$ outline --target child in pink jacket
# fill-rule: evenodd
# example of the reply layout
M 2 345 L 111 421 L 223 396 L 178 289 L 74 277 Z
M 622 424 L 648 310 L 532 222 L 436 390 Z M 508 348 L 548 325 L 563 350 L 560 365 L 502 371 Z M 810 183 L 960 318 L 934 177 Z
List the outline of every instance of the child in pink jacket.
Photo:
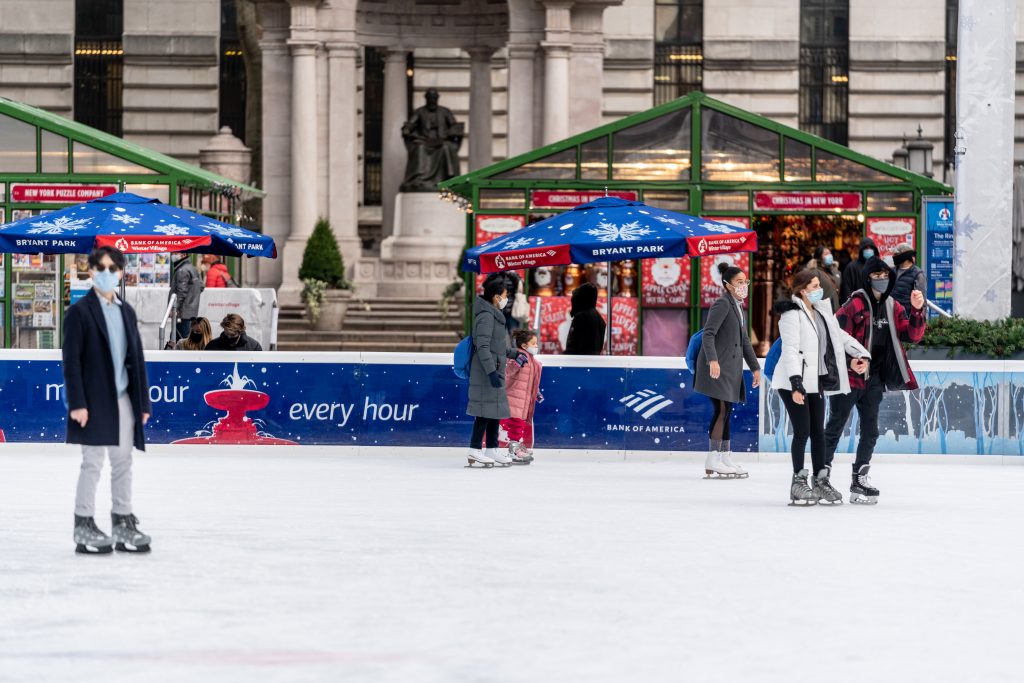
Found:
M 514 330 L 513 339 L 517 349 L 526 352 L 518 354 L 516 358 L 507 361 L 506 372 L 506 389 L 510 412 L 510 418 L 502 421 L 509 438 L 509 454 L 514 464 L 528 464 L 533 461 L 532 449 L 528 449 L 522 444 L 527 426 L 532 423 L 535 405 L 544 400 L 539 388 L 542 366 L 536 358 L 539 351 L 537 334 L 529 330 Z

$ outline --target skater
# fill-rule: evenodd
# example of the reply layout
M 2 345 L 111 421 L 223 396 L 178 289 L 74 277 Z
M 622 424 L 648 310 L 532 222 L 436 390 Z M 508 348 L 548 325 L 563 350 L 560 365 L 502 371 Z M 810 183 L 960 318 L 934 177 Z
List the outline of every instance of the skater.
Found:
M 502 422 L 508 434 L 508 451 L 513 465 L 525 465 L 534 461 L 532 449 L 527 449 L 523 442 L 526 429 L 532 422 L 536 403 L 544 401 L 539 389 L 542 367 L 536 356 L 539 352 L 538 337 L 534 331 L 521 329 L 513 332 L 515 348 L 520 352 L 506 362 L 506 390 L 511 416 Z
M 851 412 L 856 407 L 860 422 L 860 431 L 851 486 L 850 503 L 876 504 L 880 491 L 873 487 L 869 479 L 870 463 L 879 433 L 879 409 L 885 391 L 916 390 L 918 386 L 902 344 L 918 344 L 925 333 L 924 295 L 918 290 L 911 291 L 909 311 L 890 297 L 896 283 L 896 273 L 876 256 L 867 260 L 862 270 L 861 285 L 836 315 L 840 327 L 870 351 L 871 358 L 868 376 L 862 377 L 851 371 L 850 378 L 851 394 L 833 396 L 830 400 L 830 415 L 826 429 L 826 468 L 831 468 L 835 452 Z
M 860 243 L 858 258 L 851 261 L 843 268 L 841 276 L 840 293 L 840 302 L 846 302 L 852 293 L 861 287 L 861 272 L 865 263 L 872 257 L 879 255 L 878 249 L 872 238 L 864 237 Z
M 894 248 L 893 262 L 897 272 L 896 284 L 891 294 L 892 298 L 901 304 L 906 311 L 912 308 L 910 300 L 911 292 L 915 290 L 925 293 L 927 284 L 925 274 L 916 264 L 916 252 L 909 244 L 903 243 Z
M 749 287 L 747 275 L 739 268 L 725 263 L 719 263 L 719 271 L 726 291 L 710 308 L 704 328 L 701 349 L 697 360 L 694 389 L 710 398 L 713 406 L 713 415 L 709 428 L 710 447 L 705 464 L 706 478 L 744 478 L 748 476 L 747 471 L 732 460 L 730 426 L 733 403 L 745 402 L 746 392 L 743 376 L 743 360 L 753 373 L 753 388 L 760 386 L 760 366 L 748 336 L 741 302 L 747 298 Z
M 591 283 L 583 283 L 572 292 L 571 299 L 571 306 L 570 313 L 572 320 L 566 341 L 565 354 L 570 355 L 600 355 L 605 343 L 606 322 L 601 316 L 596 307 L 598 300 L 598 289 Z
M 506 359 L 528 354 L 509 347 L 503 312 L 509 295 L 505 278 L 493 278 L 485 282 L 482 296 L 478 296 L 474 301 L 473 344 L 474 350 L 470 367 L 469 401 L 467 413 L 475 418 L 468 453 L 469 466 L 480 465 L 491 467 L 495 465 L 508 466 L 513 461 L 498 448 L 499 421 L 510 417 L 509 401 L 506 395 L 505 382 Z M 486 451 L 480 448 L 486 436 Z
M 790 491 L 791 505 L 842 504 L 842 495 L 830 485 L 829 469 L 825 464 L 825 396 L 851 393 L 846 360 L 849 355 L 851 369 L 859 375 L 867 371 L 870 355 L 864 347 L 840 328 L 815 270 L 803 270 L 795 275 L 791 284 L 792 298 L 775 303 L 774 310 L 780 316 L 779 327 L 782 343 L 782 353 L 771 382 L 782 398 L 793 427 L 791 451 L 793 474 Z M 808 484 L 808 473 L 805 467 L 805 449 L 809 438 L 811 443 L 811 456 L 814 475 L 812 484 Z
M 151 539 L 139 530 L 132 508 L 132 449 L 145 450 L 144 427 L 151 412 L 146 366 L 136 315 L 131 306 L 116 297 L 115 292 L 124 270 L 125 256 L 113 247 L 100 247 L 90 254 L 88 263 L 94 288 L 68 309 L 65 319 L 65 337 L 63 347 L 63 370 L 68 411 L 66 443 L 82 444 L 83 458 L 76 492 L 74 538 L 78 553 L 110 553 L 113 545 L 118 551 L 149 552 Z M 99 529 L 94 520 L 95 494 L 105 455 L 110 459 L 112 499 L 112 538 Z
M 189 335 L 193 319 L 198 316 L 201 294 L 204 288 L 204 283 L 202 277 L 191 261 L 187 254 L 177 251 L 172 257 L 174 259 L 171 296 L 175 297 L 176 323 L 177 339 L 183 338 Z

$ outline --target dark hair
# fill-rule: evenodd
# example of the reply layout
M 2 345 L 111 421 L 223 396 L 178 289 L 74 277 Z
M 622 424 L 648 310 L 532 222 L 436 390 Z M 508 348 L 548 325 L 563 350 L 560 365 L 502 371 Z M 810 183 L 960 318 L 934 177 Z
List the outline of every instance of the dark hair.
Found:
M 234 313 L 225 315 L 220 324 L 221 328 L 230 336 L 239 336 L 246 331 L 244 319 L 239 315 Z
M 508 289 L 507 281 L 502 277 L 486 280 L 483 287 L 483 298 L 487 301 L 492 303 L 494 296 L 504 293 L 507 293 Z
M 109 256 L 114 265 L 120 270 L 124 270 L 126 262 L 123 252 L 113 247 L 107 246 L 102 246 L 93 250 L 88 257 L 88 264 L 89 268 L 97 268 L 102 260 L 103 256 Z
M 512 334 L 514 343 L 517 348 L 521 348 L 527 345 L 531 339 L 536 338 L 537 334 L 535 331 L 527 329 L 516 329 Z
M 728 263 L 724 262 L 718 264 L 718 269 L 722 279 L 723 283 L 731 284 L 733 279 L 738 275 L 743 273 L 742 269 Z
M 818 273 L 814 270 L 808 269 L 804 269 L 794 275 L 791 282 L 790 291 L 792 296 L 800 295 L 807 287 L 813 279 L 818 278 Z
M 831 249 L 824 245 L 819 245 L 815 248 L 813 257 L 815 261 L 817 261 L 819 268 L 824 264 L 822 264 L 823 252 L 827 250 L 831 252 Z

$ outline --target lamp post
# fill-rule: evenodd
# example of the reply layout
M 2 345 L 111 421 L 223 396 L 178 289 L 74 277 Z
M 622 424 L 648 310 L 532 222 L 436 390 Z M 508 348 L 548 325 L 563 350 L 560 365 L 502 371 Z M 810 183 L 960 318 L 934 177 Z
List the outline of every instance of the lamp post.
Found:
M 914 172 L 929 177 L 933 177 L 933 170 L 932 157 L 934 145 L 922 137 L 922 129 L 919 124 L 917 131 L 918 135 L 916 139 L 912 140 L 906 147 L 909 158 L 909 169 Z
M 909 157 L 909 153 L 906 147 L 906 143 L 905 140 L 903 146 L 893 151 L 892 158 L 892 164 L 900 168 L 909 170 L 910 166 Z

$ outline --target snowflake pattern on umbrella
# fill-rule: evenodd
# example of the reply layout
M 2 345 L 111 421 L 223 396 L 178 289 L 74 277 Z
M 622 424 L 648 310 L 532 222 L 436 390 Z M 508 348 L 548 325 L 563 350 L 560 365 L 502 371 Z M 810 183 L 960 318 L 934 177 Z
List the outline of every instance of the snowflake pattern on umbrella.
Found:
M 131 216 L 125 213 L 117 213 L 111 217 L 111 221 L 122 223 L 126 225 L 135 225 L 139 223 L 141 219 L 139 217 Z
M 247 232 L 243 229 L 231 226 L 223 225 L 211 222 L 199 227 L 204 230 L 215 233 L 226 238 L 231 237 L 244 238 L 247 236 Z
M 681 226 L 683 223 L 679 220 L 671 217 L 665 216 L 656 216 L 652 216 L 653 219 L 665 224 L 677 226 Z
M 31 223 L 32 228 L 27 231 L 31 234 L 61 235 L 68 231 L 74 231 L 83 229 L 89 226 L 93 219 L 91 217 L 83 218 L 73 218 L 62 216 L 53 219 L 34 222 Z
M 190 230 L 186 227 L 172 224 L 162 226 L 158 226 L 153 229 L 154 232 L 170 236 L 181 236 L 189 234 Z
M 701 227 L 709 231 L 724 234 L 728 234 L 736 231 L 736 229 L 726 225 L 707 222 L 701 223 Z
M 529 245 L 532 243 L 534 238 L 530 237 L 519 237 L 508 242 L 502 247 L 511 250 L 520 249 Z
M 608 221 L 600 221 L 595 228 L 586 231 L 587 234 L 596 237 L 599 242 L 630 241 L 638 240 L 652 232 L 649 228 L 641 227 L 638 221 L 634 221 L 620 225 L 616 225 Z

